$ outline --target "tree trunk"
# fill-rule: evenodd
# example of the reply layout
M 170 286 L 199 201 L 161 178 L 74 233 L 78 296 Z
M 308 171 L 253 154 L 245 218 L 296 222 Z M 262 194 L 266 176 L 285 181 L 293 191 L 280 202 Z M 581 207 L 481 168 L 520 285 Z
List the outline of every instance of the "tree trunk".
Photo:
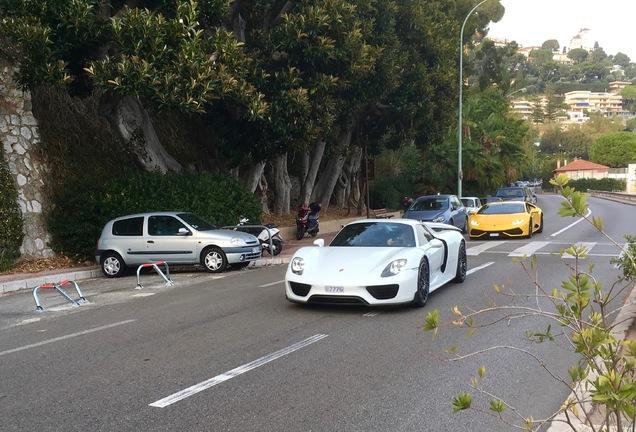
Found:
M 291 181 L 288 174 L 287 167 L 287 154 L 276 155 L 271 161 L 272 171 L 272 179 L 274 194 L 274 199 L 273 212 L 277 215 L 290 214 L 290 201 Z
M 361 156 L 361 150 L 359 147 L 355 147 L 356 150 L 354 155 L 350 159 L 345 162 L 340 176 L 338 182 L 335 187 L 334 194 L 337 206 L 343 208 L 350 209 L 350 200 L 352 197 L 352 189 L 355 183 L 357 187 L 357 179 L 359 176 Z
M 242 176 L 243 182 L 249 191 L 254 194 L 257 190 L 260 181 L 264 171 L 265 166 L 265 162 L 260 162 L 250 167 Z
M 301 190 L 299 196 L 299 200 L 298 204 L 309 204 L 310 199 L 314 188 L 319 167 L 322 160 L 326 144 L 325 140 L 320 139 L 311 150 L 310 155 L 307 151 L 306 156 L 309 163 L 308 170 L 301 180 L 302 182 Z
M 341 131 L 337 142 L 335 154 L 329 160 L 320 178 L 313 191 L 311 200 L 319 202 L 325 210 L 329 207 L 330 200 L 343 168 L 345 162 L 344 151 L 350 144 L 355 122 L 352 122 L 348 128 Z
M 113 129 L 119 133 L 128 149 L 135 155 L 143 168 L 149 172 L 157 170 L 163 173 L 172 172 L 180 172 L 182 168 L 181 164 L 168 154 L 161 143 L 155 131 L 151 118 L 137 97 L 131 96 L 126 96 L 109 93 L 105 93 L 100 100 L 100 112 L 107 118 Z

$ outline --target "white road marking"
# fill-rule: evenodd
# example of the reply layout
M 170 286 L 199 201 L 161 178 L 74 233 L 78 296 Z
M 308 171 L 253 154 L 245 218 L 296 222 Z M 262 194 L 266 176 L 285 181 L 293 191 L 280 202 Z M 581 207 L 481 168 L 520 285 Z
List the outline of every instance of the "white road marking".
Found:
M 489 249 L 503 244 L 507 242 L 505 241 L 489 241 L 479 245 L 468 248 L 466 252 L 468 256 L 476 256 L 485 251 Z
M 579 218 L 578 220 L 574 222 L 560 230 L 555 233 L 552 234 L 551 237 L 557 236 L 558 235 L 574 226 L 584 220 L 583 218 Z M 586 217 L 588 217 L 590 216 L 592 212 L 591 209 L 588 208 L 588 213 L 587 211 Z
M 79 332 L 67 335 L 32 344 L 27 345 L 20 347 L 0 352 L 0 356 L 17 352 L 28 349 L 37 347 L 59 341 L 69 339 L 75 337 L 84 335 L 103 330 L 107 329 L 121 325 L 131 323 L 137 320 L 132 319 L 99 327 L 92 329 Z
M 284 283 L 284 280 L 282 280 L 258 286 L 260 288 L 267 287 L 279 284 Z
M 475 272 L 483 269 L 491 265 L 496 264 L 493 262 L 488 262 L 467 271 L 467 275 L 469 275 Z
M 142 293 L 134 294 L 133 297 L 145 297 L 154 295 L 157 293 L 153 293 L 147 292 L 146 293 Z
M 149 406 L 161 408 L 165 407 L 223 382 L 249 371 L 277 359 L 307 346 L 329 336 L 324 334 L 317 334 L 300 342 L 285 348 L 246 364 L 221 374 L 173 394 L 150 404 Z
M 590 250 L 598 243 L 594 242 L 578 242 L 573 245 L 574 246 L 578 248 L 582 247 L 586 248 L 585 249 L 584 253 L 589 255 Z M 562 258 L 574 258 L 574 256 L 568 253 L 563 253 Z
M 549 242 L 545 242 L 535 241 L 537 242 L 532 242 L 525 245 L 511 252 L 508 256 L 513 257 L 521 257 L 525 255 L 530 256 L 538 250 L 551 243 Z
M 374 317 L 382 313 L 382 311 L 375 311 L 373 312 L 368 312 L 364 314 L 363 315 L 363 316 L 368 317 Z

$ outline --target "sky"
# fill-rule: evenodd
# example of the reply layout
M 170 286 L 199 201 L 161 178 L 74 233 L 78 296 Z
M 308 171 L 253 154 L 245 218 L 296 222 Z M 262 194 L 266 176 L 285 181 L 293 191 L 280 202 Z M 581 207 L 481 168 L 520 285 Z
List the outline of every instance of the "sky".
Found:
M 609 56 L 621 52 L 629 56 L 632 62 L 636 62 L 636 40 L 633 36 L 633 28 L 636 23 L 636 0 L 499 0 L 506 10 L 503 18 L 497 23 L 491 23 L 488 35 L 493 38 L 515 40 L 520 46 L 539 46 L 548 39 L 556 39 L 560 45 L 560 51 L 569 45 L 571 38 L 576 35 L 581 28 L 589 29 L 590 40 L 597 43 Z

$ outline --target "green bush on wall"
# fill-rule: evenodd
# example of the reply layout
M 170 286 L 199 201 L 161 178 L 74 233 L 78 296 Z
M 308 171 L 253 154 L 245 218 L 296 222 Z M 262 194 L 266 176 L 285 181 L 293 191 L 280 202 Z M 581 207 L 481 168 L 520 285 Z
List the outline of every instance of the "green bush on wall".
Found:
M 0 272 L 5 271 L 12 267 L 15 262 L 20 256 L 20 248 L 24 238 L 23 221 L 20 209 L 17 202 L 18 195 L 14 179 L 8 168 L 7 164 L 3 156 L 0 155 Z
M 129 214 L 153 211 L 185 211 L 194 213 L 218 226 L 236 225 L 240 215 L 245 215 L 254 223 L 260 223 L 260 201 L 240 183 L 228 176 L 210 173 L 191 173 L 169 174 L 137 172 L 128 172 L 123 176 L 100 183 L 73 182 L 63 185 L 53 198 L 54 205 L 47 215 L 47 225 L 52 238 L 50 246 L 56 252 L 65 254 L 72 257 L 89 259 L 93 257 L 97 240 L 105 223 L 113 218 Z

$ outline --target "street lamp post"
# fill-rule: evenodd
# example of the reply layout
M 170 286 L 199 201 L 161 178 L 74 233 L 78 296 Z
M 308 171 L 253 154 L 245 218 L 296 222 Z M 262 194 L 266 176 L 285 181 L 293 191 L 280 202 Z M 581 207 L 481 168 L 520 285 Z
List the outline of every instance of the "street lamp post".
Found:
M 463 133 L 462 116 L 463 88 L 463 34 L 465 26 L 469 18 L 476 9 L 488 0 L 483 0 L 472 8 L 465 18 L 461 27 L 460 36 L 459 78 L 459 92 L 458 137 L 458 187 L 457 196 L 462 197 L 462 181 L 463 177 L 462 166 L 462 137 Z
M 520 92 L 525 93 L 527 90 L 528 89 L 524 87 L 524 88 L 519 89 L 510 93 L 505 96 L 507 98 L 515 94 Z

